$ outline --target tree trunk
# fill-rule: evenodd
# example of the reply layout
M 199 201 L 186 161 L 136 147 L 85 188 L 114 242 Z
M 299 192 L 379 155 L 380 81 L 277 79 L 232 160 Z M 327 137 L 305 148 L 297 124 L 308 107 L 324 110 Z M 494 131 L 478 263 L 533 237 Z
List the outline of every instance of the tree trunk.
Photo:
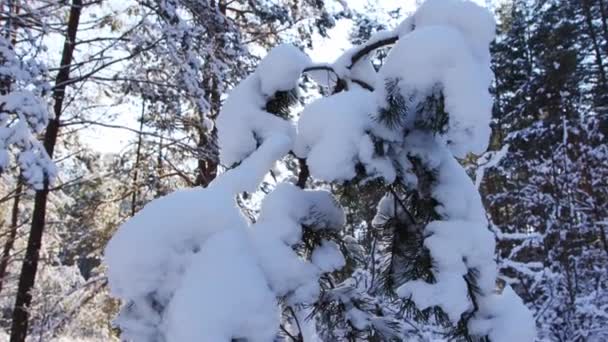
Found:
M 604 3 L 604 0 L 599 0 L 600 9 L 600 13 L 602 21 L 602 26 L 603 36 L 605 41 L 604 48 L 606 54 L 608 55 L 608 14 L 606 10 L 606 7 Z
M 218 164 L 217 131 L 215 127 L 209 132 L 206 128 L 202 126 L 203 116 L 201 112 L 201 124 L 197 127 L 199 138 L 197 149 L 198 148 L 198 153 L 203 154 L 203 150 L 207 152 L 204 157 L 199 157 L 197 168 L 197 175 L 195 185 L 205 187 L 216 177 Z M 208 100 L 210 107 L 209 117 L 214 118 L 218 116 L 221 103 L 220 96 L 216 80 L 213 77 L 207 90 L 209 95 Z
M 132 182 L 133 189 L 132 190 L 131 213 L 131 218 L 135 215 L 137 208 L 137 203 L 138 191 L 139 187 L 137 183 L 138 181 L 139 166 L 141 158 L 141 153 L 143 129 L 144 124 L 145 104 L 145 100 L 142 100 L 142 109 L 140 121 L 140 125 L 138 135 L 138 141 L 137 145 L 136 152 L 133 177 Z
M 44 183 L 43 189 L 36 192 L 32 217 L 31 228 L 18 285 L 16 300 L 12 320 L 10 342 L 24 342 L 27 334 L 29 315 L 28 309 L 32 299 L 31 291 L 34 285 L 39 259 L 39 253 L 41 246 L 46 217 L 46 211 L 49 189 L 48 178 Z M 55 116 L 48 124 L 44 139 L 44 146 L 48 154 L 52 158 L 59 130 L 60 118 L 64 102 L 66 86 L 69 76 L 82 6 L 82 0 L 73 0 L 70 10 L 66 35 L 61 60 L 60 68 L 55 81 L 56 86 L 53 91 L 54 105 L 53 109 Z
M 601 84 L 599 93 L 603 95 L 604 92 L 607 88 L 607 82 L 606 75 L 601 54 L 600 47 L 595 30 L 593 26 L 593 20 L 589 0 L 583 0 L 581 3 L 584 14 L 588 32 L 589 36 L 591 40 L 595 56 L 596 63 L 597 65 L 600 84 Z
M 2 253 L 0 261 L 0 292 L 2 291 L 3 287 L 10 256 L 10 253 L 13 248 L 16 237 L 19 224 L 18 225 L 19 213 L 19 205 L 22 193 L 23 188 L 23 184 L 20 176 L 17 183 L 16 193 L 13 204 L 11 216 L 11 221 L 9 234 L 5 243 Z
M 197 128 L 199 136 L 198 146 L 198 152 L 202 154 L 205 150 L 209 153 L 204 157 L 199 157 L 197 168 L 197 176 L 195 182 L 195 186 L 201 186 L 206 187 L 217 175 L 217 170 L 219 162 L 217 143 L 217 129 L 214 127 L 211 131 L 207 131 L 206 127 L 202 127 L 203 117 L 203 113 L 200 113 L 201 117 L 201 122 Z M 221 105 L 221 94 L 218 86 L 219 80 L 213 75 L 205 85 L 205 89 L 208 95 L 208 100 L 210 107 L 208 115 L 210 119 L 215 119 L 219 113 Z M 217 7 L 219 12 L 222 16 L 226 16 L 226 6 L 225 2 L 220 0 L 217 4 L 212 0 L 210 6 Z M 218 50 L 225 49 L 225 43 L 223 39 L 214 39 Z M 221 37 L 223 33 L 221 27 L 215 27 L 215 32 L 214 37 Z

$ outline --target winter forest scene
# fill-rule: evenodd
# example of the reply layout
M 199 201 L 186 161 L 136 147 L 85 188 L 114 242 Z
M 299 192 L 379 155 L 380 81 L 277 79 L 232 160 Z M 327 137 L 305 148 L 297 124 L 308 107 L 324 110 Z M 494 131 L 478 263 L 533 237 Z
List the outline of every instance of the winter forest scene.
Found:
M 608 342 L 608 0 L 0 0 L 0 342 L 331 342 L 335 341 Z

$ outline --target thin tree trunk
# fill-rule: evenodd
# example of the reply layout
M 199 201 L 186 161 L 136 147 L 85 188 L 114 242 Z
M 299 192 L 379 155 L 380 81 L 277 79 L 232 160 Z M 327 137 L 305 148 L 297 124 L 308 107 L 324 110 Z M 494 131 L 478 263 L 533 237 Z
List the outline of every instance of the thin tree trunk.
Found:
M 164 178 L 163 171 L 163 138 L 162 135 L 159 139 L 158 146 L 157 162 L 156 169 L 156 174 L 157 180 L 155 184 L 156 192 L 155 198 L 159 198 L 165 194 L 162 184 L 162 179 Z
M 12 321 L 10 342 L 24 342 L 27 335 L 29 315 L 28 309 L 32 299 L 31 291 L 35 283 L 43 232 L 45 227 L 46 211 L 49 189 L 49 183 L 47 179 L 42 190 L 38 190 L 35 196 L 30 233 L 20 275 Z M 82 0 L 73 0 L 70 10 L 60 69 L 55 80 L 56 87 L 53 92 L 54 104 L 53 108 L 55 116 L 48 124 L 44 139 L 44 146 L 48 154 L 52 158 L 58 135 L 63 104 L 65 96 L 66 84 L 69 79 L 71 66 L 82 6 Z
M 591 39 L 598 71 L 600 81 L 601 85 L 600 88 L 600 92 L 602 95 L 607 88 L 607 81 L 601 53 L 599 44 L 595 30 L 593 26 L 593 20 L 589 0 L 583 0 L 581 3 L 585 18 L 586 26 L 587 24 L 588 33 Z
M 600 9 L 600 13 L 602 21 L 602 26 L 603 36 L 605 41 L 604 48 L 606 54 L 608 55 L 608 14 L 606 10 L 606 7 L 604 3 L 604 0 L 599 0 Z
M 10 253 L 13 248 L 16 237 L 19 224 L 18 225 L 19 217 L 19 206 L 22 192 L 23 188 L 23 184 L 20 176 L 17 183 L 16 193 L 13 204 L 11 216 L 11 221 L 9 234 L 5 243 L 2 253 L 0 261 L 0 292 L 2 291 L 3 287 L 10 256 Z
M 210 133 L 206 128 L 201 125 L 197 128 L 199 136 L 198 149 L 201 154 L 205 151 L 207 152 L 205 157 L 199 157 L 197 168 L 198 173 L 196 178 L 195 185 L 205 187 L 216 177 L 218 164 L 217 159 L 217 149 L 216 142 L 217 134 L 215 126 Z M 216 80 L 213 78 L 210 83 L 212 83 L 207 90 L 209 94 L 210 113 L 209 118 L 215 118 L 219 112 L 221 104 L 220 96 Z M 201 123 L 202 125 L 203 116 L 201 113 Z
M 217 176 L 218 161 L 217 138 L 217 131 L 215 127 L 209 132 L 205 127 L 201 127 L 203 122 L 203 116 L 201 112 L 201 122 L 197 128 L 199 136 L 198 149 L 200 154 L 204 151 L 208 152 L 207 156 L 199 158 L 197 168 L 197 176 L 195 182 L 195 186 L 201 186 L 206 187 Z M 219 114 L 219 110 L 221 106 L 221 96 L 216 76 L 213 76 L 205 86 L 208 97 L 208 101 L 210 106 L 209 117 L 213 119 Z M 219 1 L 211 0 L 209 5 L 217 8 L 221 15 L 226 16 L 226 5 L 224 1 Z M 225 49 L 225 44 L 223 38 L 215 41 L 218 50 Z M 215 37 L 222 36 L 221 27 L 215 27 Z
M 134 172 L 132 182 L 133 190 L 132 194 L 131 213 L 131 218 L 135 215 L 137 207 L 136 203 L 137 203 L 138 190 L 139 188 L 137 184 L 138 179 L 139 167 L 140 162 L 141 158 L 142 134 L 144 122 L 145 104 L 145 100 L 142 100 L 142 110 L 141 114 L 139 131 L 137 147 L 136 152 L 136 157 L 134 167 Z

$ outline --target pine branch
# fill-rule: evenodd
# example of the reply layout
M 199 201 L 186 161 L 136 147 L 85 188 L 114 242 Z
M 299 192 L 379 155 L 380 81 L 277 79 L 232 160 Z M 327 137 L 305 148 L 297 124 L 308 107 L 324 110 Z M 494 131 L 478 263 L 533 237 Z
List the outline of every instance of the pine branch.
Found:
M 429 130 L 434 133 L 439 134 L 443 134 L 447 131 L 449 120 L 449 116 L 445 109 L 445 100 L 442 88 L 438 86 L 435 86 L 430 95 L 416 105 L 416 116 L 415 127 L 422 130 Z
M 298 103 L 299 99 L 297 88 L 286 91 L 278 91 L 268 100 L 264 109 L 268 112 L 276 115 L 284 119 L 289 119 L 290 111 L 291 107 Z
M 390 79 L 386 79 L 384 85 L 386 93 L 386 102 L 387 106 L 380 109 L 376 118 L 379 123 L 383 124 L 390 129 L 395 129 L 404 127 L 405 121 L 410 108 L 411 98 L 409 101 L 401 94 L 399 85 L 400 79 L 398 78 L 392 78 Z
M 351 70 L 353 66 L 361 59 L 376 49 L 396 43 L 398 39 L 397 35 L 380 40 L 374 42 L 374 43 L 367 45 L 361 45 L 358 51 L 352 55 L 351 60 L 351 65 L 347 68 Z
M 346 80 L 340 77 L 336 71 L 334 70 L 332 66 L 328 65 L 317 65 L 308 67 L 303 70 L 303 73 L 313 72 L 314 71 L 327 71 L 332 73 L 336 78 L 336 85 L 331 93 L 337 93 L 344 90 L 348 90 L 347 84 Z M 353 83 L 357 84 L 363 88 L 370 91 L 374 91 L 373 87 L 367 83 L 361 80 L 355 79 L 350 79 Z

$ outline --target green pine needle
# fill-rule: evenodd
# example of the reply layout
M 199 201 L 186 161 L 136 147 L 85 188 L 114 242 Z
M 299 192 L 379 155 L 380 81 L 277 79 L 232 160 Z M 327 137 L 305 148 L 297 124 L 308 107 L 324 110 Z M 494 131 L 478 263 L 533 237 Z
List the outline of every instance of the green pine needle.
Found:
M 274 114 L 284 119 L 288 119 L 290 114 L 291 107 L 298 103 L 299 99 L 298 92 L 296 88 L 286 91 L 278 91 L 270 98 L 266 104 L 265 110 L 270 113 Z
M 412 103 L 411 99 L 406 99 L 401 93 L 399 85 L 400 79 L 398 78 L 385 79 L 386 99 L 387 107 L 380 109 L 377 116 L 377 120 L 388 128 L 393 129 L 399 128 L 404 126 L 406 117 Z
M 422 101 L 417 104 L 416 109 L 416 114 L 415 127 L 420 129 L 427 130 L 437 134 L 442 134 L 446 132 L 448 127 L 449 118 L 448 114 L 445 110 L 445 99 L 441 87 L 435 86 L 430 94 Z

